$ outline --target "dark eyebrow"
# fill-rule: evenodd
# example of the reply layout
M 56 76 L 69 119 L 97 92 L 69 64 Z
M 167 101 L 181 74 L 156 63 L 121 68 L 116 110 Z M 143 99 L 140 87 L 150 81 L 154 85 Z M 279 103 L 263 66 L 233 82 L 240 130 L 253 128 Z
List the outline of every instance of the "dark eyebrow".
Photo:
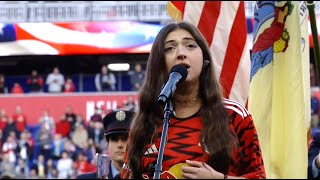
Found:
M 170 41 L 167 41 L 163 44 L 165 45 L 170 43 L 174 43 L 176 41 L 172 40 L 168 40 Z
M 182 39 L 184 40 L 188 40 L 195 41 L 195 39 L 194 38 L 186 37 Z
M 182 39 L 184 40 L 182 41 L 186 40 L 190 40 L 195 42 L 195 40 L 194 39 L 189 37 L 186 37 Z M 167 41 L 163 44 L 165 45 L 169 43 L 173 43 L 176 41 L 174 40 L 170 40 L 168 41 Z

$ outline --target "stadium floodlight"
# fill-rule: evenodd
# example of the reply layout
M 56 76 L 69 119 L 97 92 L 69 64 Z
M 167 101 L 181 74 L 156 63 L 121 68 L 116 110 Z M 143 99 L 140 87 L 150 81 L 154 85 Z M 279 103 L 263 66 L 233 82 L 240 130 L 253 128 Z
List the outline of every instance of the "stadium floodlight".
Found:
M 128 71 L 130 69 L 130 65 L 127 63 L 113 63 L 115 64 L 110 64 L 108 65 L 108 69 L 112 71 Z

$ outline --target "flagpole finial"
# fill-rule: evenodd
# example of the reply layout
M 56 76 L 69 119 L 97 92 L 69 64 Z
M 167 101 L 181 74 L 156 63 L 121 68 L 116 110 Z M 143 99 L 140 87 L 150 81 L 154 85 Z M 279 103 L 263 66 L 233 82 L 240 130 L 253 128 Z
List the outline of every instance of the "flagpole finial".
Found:
M 309 6 L 314 6 L 315 5 L 315 1 L 306 1 L 308 7 Z

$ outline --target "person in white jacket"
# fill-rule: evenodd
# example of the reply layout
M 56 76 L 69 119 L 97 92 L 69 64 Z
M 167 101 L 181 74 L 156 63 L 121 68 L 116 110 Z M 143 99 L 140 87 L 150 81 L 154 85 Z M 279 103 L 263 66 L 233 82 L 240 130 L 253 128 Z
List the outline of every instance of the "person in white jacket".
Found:
M 46 84 L 48 85 L 48 92 L 54 93 L 58 93 L 62 92 L 64 83 L 65 83 L 64 77 L 65 76 L 61 74 L 58 67 L 54 67 L 53 72 L 49 74 L 46 80 Z
M 65 151 L 63 151 L 62 154 L 62 158 L 57 161 L 58 178 L 61 179 L 63 179 L 70 178 L 72 173 L 72 167 L 73 161 L 69 156 L 69 154 Z

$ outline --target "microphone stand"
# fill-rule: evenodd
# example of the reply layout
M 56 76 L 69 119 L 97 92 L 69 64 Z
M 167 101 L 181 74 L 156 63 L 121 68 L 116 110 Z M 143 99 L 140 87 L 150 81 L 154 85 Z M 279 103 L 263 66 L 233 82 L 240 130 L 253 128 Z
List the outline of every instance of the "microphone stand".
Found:
M 158 156 L 156 165 L 155 166 L 155 170 L 153 179 L 160 179 L 160 175 L 162 170 L 162 162 L 163 158 L 164 150 L 166 143 L 167 136 L 168 132 L 168 129 L 170 117 L 173 112 L 173 105 L 171 101 L 171 99 L 170 98 L 166 104 L 165 103 L 164 114 L 164 122 L 163 127 L 160 144 Z

